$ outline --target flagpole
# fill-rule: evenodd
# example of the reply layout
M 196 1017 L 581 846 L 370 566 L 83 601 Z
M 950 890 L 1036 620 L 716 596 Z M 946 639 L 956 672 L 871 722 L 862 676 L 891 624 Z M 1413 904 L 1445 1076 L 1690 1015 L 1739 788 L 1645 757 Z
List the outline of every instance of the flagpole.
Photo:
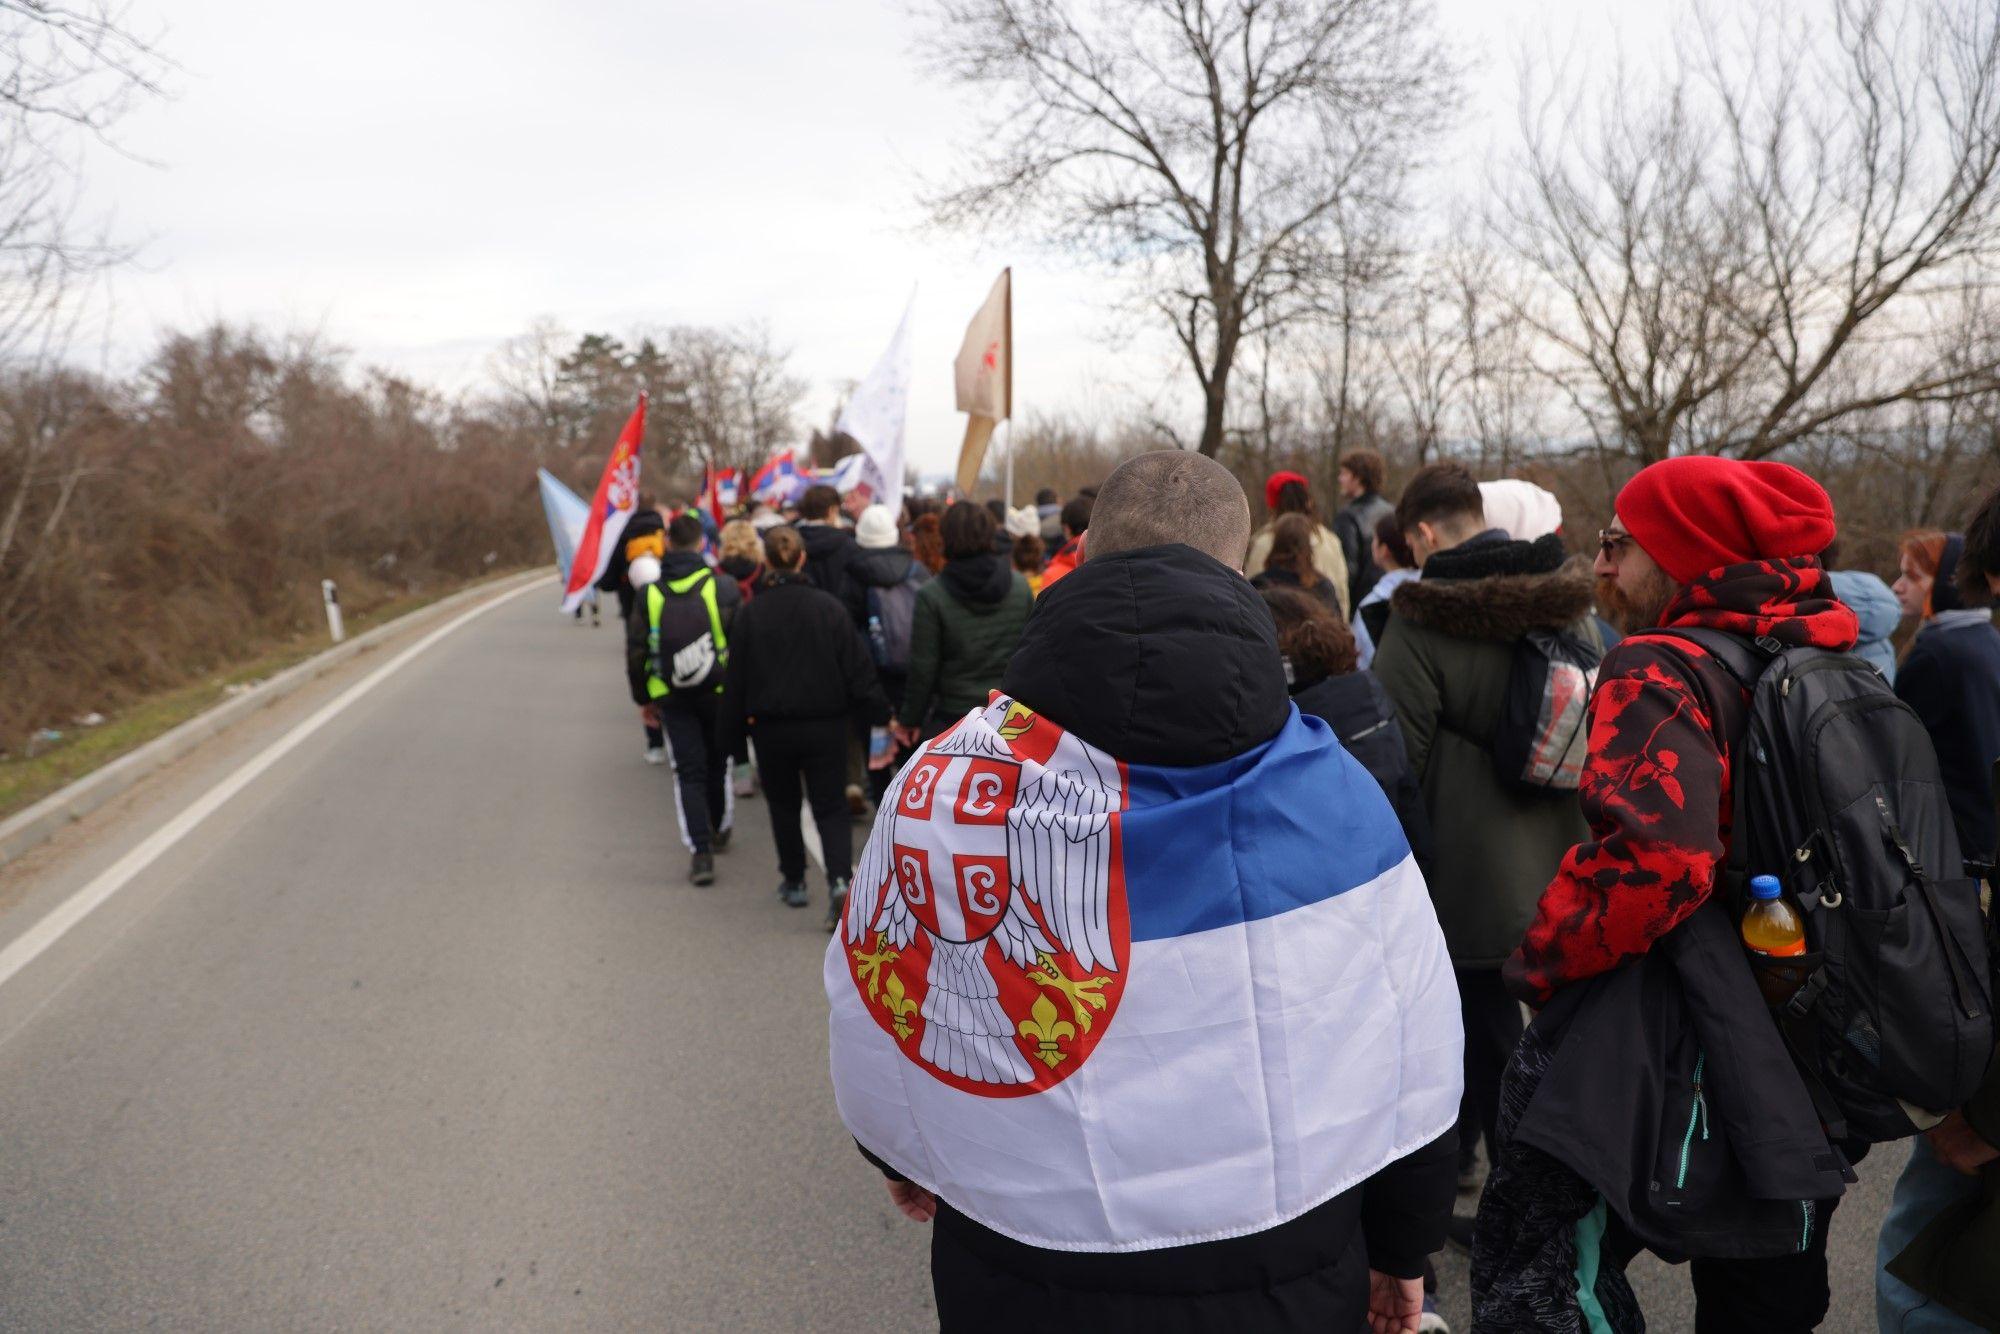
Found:
M 1005 504 L 1010 511 L 1013 507 L 1015 474 L 1012 435 L 1012 369 L 1015 358 L 1011 316 L 1012 296 L 1011 265 L 1004 270 L 1006 281 L 1006 294 L 1003 309 L 1003 345 L 1005 352 L 1004 404 L 1006 411 L 1004 419 L 1007 427 L 1006 458 Z
M 1012 446 L 1011 417 L 1002 422 L 1006 433 L 1005 503 L 1010 512 L 1013 507 L 1015 471 L 1014 464 L 1014 452 Z

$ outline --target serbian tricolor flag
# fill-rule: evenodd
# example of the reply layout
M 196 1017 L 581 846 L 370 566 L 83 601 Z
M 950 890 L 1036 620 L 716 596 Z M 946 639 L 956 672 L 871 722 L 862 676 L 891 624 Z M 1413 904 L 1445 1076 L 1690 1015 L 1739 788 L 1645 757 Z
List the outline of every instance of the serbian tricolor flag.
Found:
M 787 450 L 774 455 L 752 475 L 748 484 L 749 496 L 753 501 L 782 505 L 790 502 L 803 490 L 805 480 L 798 467 L 794 451 Z
M 737 505 L 740 491 L 739 475 L 735 468 L 705 470 L 704 486 L 698 503 L 706 510 L 718 525 L 724 522 L 726 514 Z
M 1294 1219 L 1442 1135 L 1456 1123 L 1462 1086 L 1462 1030 L 1452 965 L 1422 877 L 1380 787 L 1320 720 L 1293 711 L 1271 741 L 1224 762 L 1180 768 L 1123 763 L 1013 700 L 999 695 L 913 755 L 886 793 L 824 964 L 835 1097 L 845 1125 L 866 1150 L 978 1222 L 1029 1245 L 1082 1252 L 1143 1250 L 1248 1235 Z
M 637 506 L 642 444 L 648 395 L 642 391 L 634 411 L 619 436 L 598 485 L 569 570 L 561 611 L 568 614 L 581 604 L 604 573 L 626 525 Z

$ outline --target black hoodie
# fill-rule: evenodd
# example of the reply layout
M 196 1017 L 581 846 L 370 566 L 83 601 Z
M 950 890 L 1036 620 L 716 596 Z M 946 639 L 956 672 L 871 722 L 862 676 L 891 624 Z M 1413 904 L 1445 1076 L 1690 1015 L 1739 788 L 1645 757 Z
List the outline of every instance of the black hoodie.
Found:
M 847 584 L 849 566 L 859 551 L 854 535 L 846 529 L 827 523 L 801 521 L 795 527 L 807 554 L 803 574 L 812 585 L 843 599 Z

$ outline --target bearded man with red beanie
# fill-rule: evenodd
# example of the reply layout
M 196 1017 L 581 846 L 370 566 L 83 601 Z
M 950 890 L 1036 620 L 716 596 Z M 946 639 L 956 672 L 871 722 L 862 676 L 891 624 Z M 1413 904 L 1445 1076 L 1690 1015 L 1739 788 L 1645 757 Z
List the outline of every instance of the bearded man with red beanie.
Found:
M 1578 795 L 1591 835 L 1564 857 L 1504 975 L 1510 991 L 1538 1009 L 1563 996 L 1566 1014 L 1616 990 L 1588 983 L 1641 961 L 1707 902 L 1727 855 L 1732 819 L 1732 745 L 1747 715 L 1749 693 L 1729 670 L 1689 639 L 1649 631 L 1707 627 L 1747 639 L 1847 651 L 1857 640 L 1857 618 L 1837 597 L 1817 555 L 1836 535 L 1834 509 L 1825 491 L 1805 473 L 1781 463 L 1684 456 L 1650 465 L 1622 488 L 1593 570 L 1629 636 L 1605 656 L 1591 704 L 1589 754 Z M 1479 1328 L 1539 1327 L 1547 1300 L 1574 1302 L 1585 1249 L 1598 1279 L 1593 1296 L 1612 1329 L 1635 1328 L 1637 1312 L 1622 1266 L 1643 1244 L 1622 1228 L 1610 1190 L 1583 1182 L 1572 1152 L 1557 1158 L 1513 1142 L 1535 1099 L 1546 1114 L 1552 1055 L 1536 1025 L 1519 1045 L 1503 1091 L 1502 1130 L 1509 1144 L 1483 1203 L 1475 1237 L 1473 1281 Z M 1731 1095 L 1777 1129 L 1755 1153 L 1789 1153 L 1816 1165 L 1806 1215 L 1796 1254 L 1782 1256 L 1713 1238 L 1688 1246 L 1700 1334 L 1742 1330 L 1773 1334 L 1814 1329 L 1827 1310 L 1825 1222 L 1841 1191 L 1840 1166 L 1780 1046 L 1746 1072 L 1719 1073 L 1717 1052 L 1706 1053 L 1712 1087 L 1735 1075 Z M 1599 1162 L 1631 1155 L 1632 1122 L 1587 1091 L 1564 1105 L 1561 1134 L 1602 1146 Z M 1666 948 L 1692 998 L 1701 968 L 1684 962 L 1694 939 L 1711 941 L 1710 963 L 1740 949 L 1733 927 L 1704 917 Z M 1659 1168 L 1650 1162 L 1629 1164 L 1630 1175 L 1659 1192 Z M 1755 1018 L 1742 1032 L 1776 1043 L 1776 1029 Z M 1661 1051 L 1688 1037 L 1683 1027 L 1663 1036 Z M 1646 1058 L 1621 1051 L 1602 1056 L 1607 1064 Z

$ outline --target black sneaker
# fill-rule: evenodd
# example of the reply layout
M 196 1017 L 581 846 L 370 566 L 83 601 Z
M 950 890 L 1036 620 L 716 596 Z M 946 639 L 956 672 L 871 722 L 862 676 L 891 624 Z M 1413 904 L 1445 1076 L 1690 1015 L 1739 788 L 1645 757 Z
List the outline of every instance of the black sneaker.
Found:
M 777 893 L 784 904 L 792 908 L 801 908 L 807 906 L 809 900 L 806 887 L 802 882 L 792 881 L 780 882 Z
M 711 839 L 712 851 L 716 853 L 722 853 L 729 850 L 733 829 L 722 829 L 714 832 Z
M 705 887 L 713 884 L 716 878 L 712 853 L 694 853 L 690 868 L 689 879 L 696 886 Z
M 825 924 L 829 933 L 839 929 L 849 888 L 849 882 L 843 878 L 829 882 L 829 906 Z

